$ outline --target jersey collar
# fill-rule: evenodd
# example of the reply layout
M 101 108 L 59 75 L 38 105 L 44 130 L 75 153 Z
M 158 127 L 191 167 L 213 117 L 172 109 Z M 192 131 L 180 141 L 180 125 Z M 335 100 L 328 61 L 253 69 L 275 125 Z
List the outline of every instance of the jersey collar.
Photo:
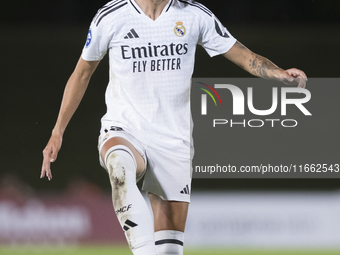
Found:
M 140 14 L 145 15 L 141 8 L 139 6 L 135 1 L 136 0 L 128 0 L 129 3 L 138 14 Z M 165 12 L 168 12 L 174 1 L 175 0 L 169 0 L 167 4 L 162 11 L 162 12 L 160 16 Z

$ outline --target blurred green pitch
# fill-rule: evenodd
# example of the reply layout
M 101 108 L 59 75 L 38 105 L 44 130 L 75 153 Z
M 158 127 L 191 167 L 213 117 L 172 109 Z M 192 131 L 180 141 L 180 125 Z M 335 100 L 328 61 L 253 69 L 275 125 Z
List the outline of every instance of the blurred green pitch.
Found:
M 129 249 L 125 246 L 76 246 L 72 247 L 62 246 L 51 247 L 47 246 L 0 246 L 0 255 L 38 255 L 42 254 L 47 255 L 116 255 L 132 255 Z M 234 250 L 230 249 L 213 249 L 203 248 L 201 249 L 186 249 L 184 252 L 185 255 L 274 255 L 272 254 L 279 255 L 340 255 L 340 250 L 271 250 L 262 250 L 240 249 Z

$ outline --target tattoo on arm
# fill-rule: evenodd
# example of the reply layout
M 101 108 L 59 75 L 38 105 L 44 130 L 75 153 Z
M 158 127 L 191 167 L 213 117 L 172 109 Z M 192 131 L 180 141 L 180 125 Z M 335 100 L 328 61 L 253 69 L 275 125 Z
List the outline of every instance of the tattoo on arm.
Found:
M 238 41 L 236 41 L 235 46 L 241 49 L 249 49 L 243 45 L 243 44 Z
M 252 53 L 252 56 L 250 60 L 249 61 L 249 67 L 250 71 L 253 75 L 265 78 L 269 78 L 274 77 L 274 73 L 272 73 L 276 70 L 281 70 L 281 69 L 269 60 L 266 58 L 254 53 Z

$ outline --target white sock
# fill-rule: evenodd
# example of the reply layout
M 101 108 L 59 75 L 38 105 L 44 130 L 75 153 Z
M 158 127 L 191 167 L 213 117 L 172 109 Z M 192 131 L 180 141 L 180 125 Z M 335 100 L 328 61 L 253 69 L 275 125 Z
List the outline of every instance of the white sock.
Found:
M 155 232 L 155 241 L 157 252 L 158 255 L 183 255 L 183 251 L 184 233 L 179 231 L 169 230 L 163 230 L 165 231 L 161 231 Z
M 153 226 L 153 222 L 150 211 L 136 184 L 136 162 L 132 152 L 125 146 L 119 145 L 111 148 L 105 155 L 105 164 L 109 174 L 112 190 L 112 199 L 114 208 L 119 221 L 125 233 L 130 248 L 134 255 L 157 255 L 155 244 Z

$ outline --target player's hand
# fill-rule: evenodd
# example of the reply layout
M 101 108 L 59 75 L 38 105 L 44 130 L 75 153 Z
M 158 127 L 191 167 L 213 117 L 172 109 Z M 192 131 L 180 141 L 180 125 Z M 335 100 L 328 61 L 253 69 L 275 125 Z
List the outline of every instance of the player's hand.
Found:
M 52 179 L 51 166 L 50 168 L 51 162 L 54 162 L 57 158 L 58 153 L 61 147 L 62 141 L 62 136 L 53 134 L 52 135 L 48 143 L 43 151 L 43 160 L 41 173 L 40 178 L 47 177 L 49 181 L 50 180 Z
M 280 75 L 279 79 L 283 82 L 288 85 L 296 85 L 296 83 L 299 88 L 305 88 L 306 86 L 307 78 L 306 74 L 302 71 L 298 69 L 294 68 L 290 68 L 292 69 L 284 70 L 280 73 Z

